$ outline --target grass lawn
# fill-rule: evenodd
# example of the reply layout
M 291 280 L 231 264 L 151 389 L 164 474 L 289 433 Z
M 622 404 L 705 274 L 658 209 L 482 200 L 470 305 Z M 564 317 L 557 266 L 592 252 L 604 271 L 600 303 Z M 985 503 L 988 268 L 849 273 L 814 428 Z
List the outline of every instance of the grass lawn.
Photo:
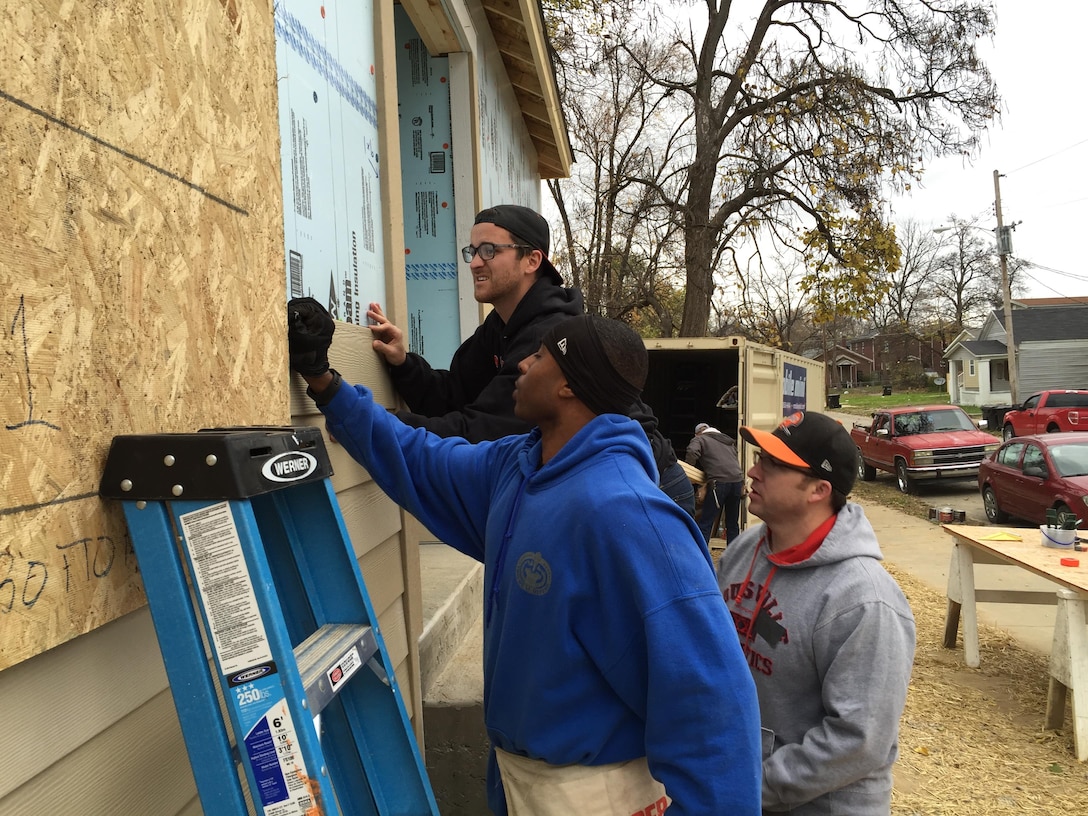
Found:
M 882 386 L 844 389 L 840 391 L 840 411 L 868 417 L 873 411 L 888 407 L 949 404 L 949 394 L 944 390 L 904 389 L 892 389 L 892 394 L 884 397 Z M 962 406 L 967 413 L 974 417 L 981 416 L 980 408 L 973 406 Z

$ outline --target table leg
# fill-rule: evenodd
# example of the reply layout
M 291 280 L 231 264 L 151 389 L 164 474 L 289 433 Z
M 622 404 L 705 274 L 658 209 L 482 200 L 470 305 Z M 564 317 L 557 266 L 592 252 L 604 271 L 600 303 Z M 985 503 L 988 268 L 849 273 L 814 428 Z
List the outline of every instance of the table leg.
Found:
M 943 647 L 950 649 L 955 649 L 957 642 L 957 638 L 960 619 L 961 605 L 960 603 L 949 598 L 947 603 L 946 612 L 946 619 L 944 632 Z
M 1067 696 L 1067 687 L 1062 681 L 1052 676 L 1049 681 L 1045 723 L 1045 729 L 1059 731 L 1063 728 Z
M 1059 727 L 1064 718 L 1065 686 L 1072 692 L 1072 712 L 1075 748 L 1078 760 L 1082 762 L 1088 761 L 1088 620 L 1085 615 L 1088 610 L 1088 597 L 1067 589 L 1058 589 L 1058 606 L 1051 660 L 1051 678 L 1047 709 L 1047 728 Z
M 961 593 L 961 608 L 965 662 L 968 667 L 977 668 L 980 664 L 980 657 L 975 589 L 973 556 L 970 547 L 958 543 L 955 548 L 958 552 Z
M 959 559 L 957 550 L 954 544 L 951 554 L 946 594 L 947 598 L 946 617 L 943 642 L 944 647 L 950 649 L 956 649 L 960 618 L 962 598 L 959 575 Z
M 944 645 L 949 648 L 955 648 L 957 623 L 962 616 L 965 664 L 970 667 L 978 667 L 980 662 L 977 615 L 975 602 L 974 565 L 971 547 L 955 541 L 952 552 L 949 573 L 949 580 L 947 593 L 949 601 L 946 614 Z

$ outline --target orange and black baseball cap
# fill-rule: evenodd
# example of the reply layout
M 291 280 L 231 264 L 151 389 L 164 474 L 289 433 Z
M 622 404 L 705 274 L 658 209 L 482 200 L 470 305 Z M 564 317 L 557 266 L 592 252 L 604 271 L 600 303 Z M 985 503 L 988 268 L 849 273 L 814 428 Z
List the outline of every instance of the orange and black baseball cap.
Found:
M 834 489 L 845 496 L 851 492 L 857 475 L 857 449 L 848 432 L 840 422 L 824 414 L 807 411 L 799 411 L 785 418 L 772 433 L 747 426 L 740 427 L 740 436 L 776 460 L 811 473 L 815 478 L 827 480 Z

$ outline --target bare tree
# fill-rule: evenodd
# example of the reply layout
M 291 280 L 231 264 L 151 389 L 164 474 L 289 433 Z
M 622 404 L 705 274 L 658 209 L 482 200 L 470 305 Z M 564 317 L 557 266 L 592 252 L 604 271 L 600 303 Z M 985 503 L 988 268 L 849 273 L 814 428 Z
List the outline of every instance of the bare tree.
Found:
M 1033 264 L 1029 260 L 1013 256 L 1007 256 L 1007 266 L 1010 294 L 1013 299 L 1024 296 L 1028 290 L 1028 285 L 1025 279 L 1027 275 L 1027 270 L 1031 268 Z M 999 271 L 994 278 L 989 281 L 987 287 L 987 300 L 994 309 L 1003 309 L 1004 295 L 1001 284 Z
M 602 5 L 578 6 L 564 21 L 560 84 L 577 164 L 571 179 L 547 182 L 559 212 L 566 250 L 559 254 L 570 266 L 574 283 L 583 289 L 589 310 L 614 318 L 628 319 L 649 333 L 671 335 L 680 322 L 673 296 L 682 283 L 682 267 L 677 253 L 679 222 L 659 198 L 660 190 L 675 189 L 679 180 L 668 178 L 685 120 L 669 105 L 669 93 L 644 81 L 632 63 L 662 71 L 672 71 L 667 62 L 675 57 L 651 39 L 628 39 L 626 24 L 637 5 L 626 0 Z
M 938 304 L 951 320 L 949 328 L 953 335 L 972 323 L 977 323 L 993 305 L 993 292 L 1000 289 L 1000 271 L 995 261 L 993 240 L 979 234 L 986 231 L 969 221 L 959 219 L 953 215 L 949 219 L 950 227 L 944 235 L 937 260 L 936 281 L 938 288 Z
M 727 0 L 705 0 L 705 16 L 677 35 L 675 44 L 685 63 L 645 61 L 634 42 L 621 43 L 646 79 L 682 103 L 690 125 L 690 153 L 683 156 L 682 183 L 675 192 L 658 186 L 662 176 L 642 178 L 680 218 L 684 235 L 686 294 L 681 335 L 705 334 L 716 282 L 727 247 L 770 226 L 772 235 L 806 255 L 813 273 L 802 285 L 814 289 L 818 279 L 841 278 L 828 288 L 866 295 L 875 255 L 894 245 L 882 207 L 889 190 L 909 184 L 930 156 L 972 151 L 977 133 L 995 117 L 997 97 L 992 79 L 976 53 L 975 40 L 993 33 L 993 12 L 986 0 L 936 4 L 922 0 L 873 0 L 863 9 L 847 1 L 765 0 L 753 18 L 741 16 L 752 7 Z M 845 308 L 859 299 L 839 297 Z M 875 257 L 877 267 L 890 264 Z
M 901 252 L 900 262 L 897 268 L 888 270 L 883 282 L 887 295 L 871 305 L 865 316 L 877 331 L 886 332 L 891 329 L 916 335 L 920 337 L 926 334 L 923 324 L 928 316 L 929 308 L 938 297 L 937 275 L 940 265 L 941 242 L 931 226 L 909 218 L 898 226 L 896 232 Z
M 805 273 L 798 259 L 793 259 L 791 267 L 789 259 L 778 258 L 772 268 L 767 267 L 760 256 L 755 256 L 744 281 L 736 314 L 737 322 L 744 335 L 754 340 L 790 351 L 797 351 L 802 344 L 810 339 L 812 332 L 810 303 L 799 285 Z

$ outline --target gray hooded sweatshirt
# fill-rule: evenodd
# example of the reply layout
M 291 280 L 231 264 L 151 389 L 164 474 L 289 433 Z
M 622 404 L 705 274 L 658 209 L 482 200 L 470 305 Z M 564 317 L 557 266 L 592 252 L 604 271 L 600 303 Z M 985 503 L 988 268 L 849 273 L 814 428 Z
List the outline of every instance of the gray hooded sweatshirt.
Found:
M 733 618 L 757 688 L 763 731 L 763 810 L 805 815 L 870 816 L 890 813 L 892 766 L 898 754 L 898 723 L 904 706 L 915 650 L 915 625 L 911 609 L 897 584 L 879 563 L 883 559 L 874 532 L 861 507 L 850 502 L 840 512 L 822 544 L 811 555 L 789 564 L 789 553 L 771 556 L 764 523 L 746 530 L 725 550 L 718 564 L 718 583 Z

